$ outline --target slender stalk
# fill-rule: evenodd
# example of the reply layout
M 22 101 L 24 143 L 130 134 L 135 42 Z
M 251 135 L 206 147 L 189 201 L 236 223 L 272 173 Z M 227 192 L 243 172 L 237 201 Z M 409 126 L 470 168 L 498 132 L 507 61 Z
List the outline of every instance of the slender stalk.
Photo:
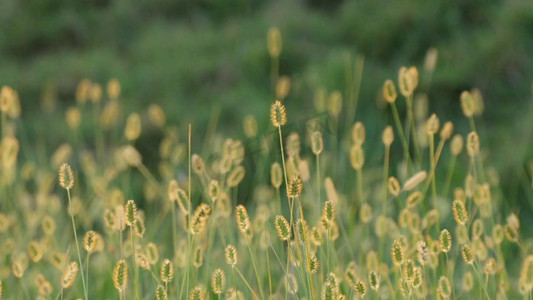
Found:
M 235 267 L 233 268 L 241 278 L 250 291 L 254 297 L 256 299 L 260 299 L 260 298 L 254 291 L 246 279 L 243 275 L 239 270 L 239 269 Z M 235 291 L 237 291 L 236 289 Z
M 404 157 L 409 167 L 412 171 L 413 167 L 409 152 L 409 146 L 402 126 L 397 108 L 395 104 L 395 102 L 394 101 L 391 105 L 391 107 L 393 112 L 393 116 L 395 123 L 397 129 L 400 136 L 400 141 L 401 141 L 404 153 Z
M 246 236 L 248 247 L 251 258 L 252 263 L 254 271 L 258 285 L 259 291 L 260 291 L 261 299 L 264 299 L 264 295 L 263 293 L 261 281 L 259 275 L 257 268 L 255 256 L 253 252 L 251 247 L 251 243 L 250 239 Z
M 83 266 L 82 262 L 81 257 L 78 240 L 77 236 L 75 223 L 74 216 L 72 210 L 72 204 L 71 200 L 70 189 L 66 189 L 67 191 L 68 198 L 69 204 L 69 215 L 70 213 L 72 223 L 75 240 L 78 258 L 79 263 L 80 267 L 80 270 L 83 270 Z M 82 277 L 82 281 L 85 299 L 88 300 L 88 291 L 85 282 L 85 277 L 83 272 L 84 271 L 80 272 Z
M 140 299 L 139 293 L 138 278 L 138 272 L 136 262 L 136 254 L 134 238 L 133 229 L 133 227 L 134 226 L 130 227 L 130 235 L 132 250 L 133 255 L 132 260 L 134 275 L 134 289 L 136 297 L 136 299 Z

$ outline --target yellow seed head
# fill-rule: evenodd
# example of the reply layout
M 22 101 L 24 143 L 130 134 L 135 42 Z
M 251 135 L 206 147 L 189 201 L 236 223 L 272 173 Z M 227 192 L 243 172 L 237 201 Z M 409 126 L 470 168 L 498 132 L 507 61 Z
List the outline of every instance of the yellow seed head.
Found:
M 284 241 L 288 241 L 291 237 L 291 229 L 287 220 L 281 215 L 277 215 L 275 218 L 275 227 L 281 240 Z
M 157 245 L 151 242 L 146 245 L 146 256 L 150 264 L 153 265 L 159 260 L 159 253 Z
M 450 146 L 451 153 L 456 156 L 456 155 L 460 154 L 463 148 L 463 144 L 464 144 L 462 135 L 457 134 L 455 135 L 454 135 L 451 141 Z
M 225 273 L 220 269 L 216 269 L 213 273 L 211 279 L 211 285 L 213 292 L 214 293 L 218 295 L 224 293 L 225 288 L 226 284 L 226 280 Z
M 160 273 L 160 277 L 161 281 L 167 284 L 171 282 L 173 280 L 174 274 L 174 268 L 173 264 L 169 259 L 165 259 L 161 264 Z
M 120 82 L 115 78 L 113 78 L 109 80 L 107 84 L 107 94 L 110 100 L 114 100 L 114 101 L 118 100 L 119 97 L 121 92 L 121 87 Z
M 433 48 L 429 48 L 426 54 L 424 62 L 424 68 L 426 72 L 431 73 L 434 71 L 438 60 L 438 51 L 437 49 L 432 47 Z
M 352 140 L 355 146 L 356 145 L 361 145 L 365 142 L 366 136 L 366 130 L 364 124 L 360 122 L 356 122 L 353 127 L 352 132 Z
M 252 138 L 256 136 L 257 135 L 258 127 L 256 118 L 252 115 L 247 115 L 243 120 L 243 129 L 245 134 L 247 138 Z
M 227 178 L 227 186 L 231 188 L 231 187 L 235 187 L 244 179 L 245 175 L 246 172 L 244 167 L 240 165 L 239 165 L 231 171 Z
M 318 258 L 315 256 L 313 256 L 309 259 L 308 264 L 308 268 L 310 273 L 313 274 L 317 272 L 320 266 Z
M 398 179 L 394 177 L 389 177 L 388 182 L 388 186 L 387 186 L 389 193 L 393 195 L 394 196 L 398 196 L 401 190 L 401 188 Z
M 60 184 L 63 188 L 68 190 L 73 188 L 74 184 L 74 177 L 73 172 L 69 164 L 65 163 L 64 163 L 60 166 L 59 171 L 59 182 Z
M 449 252 L 451 250 L 452 242 L 452 238 L 450 232 L 446 229 L 445 229 L 441 231 L 439 238 L 440 250 L 445 253 Z
M 141 133 L 142 128 L 140 115 L 136 113 L 133 113 L 128 116 L 124 132 L 124 135 L 128 141 L 134 141 L 138 139 Z
M 323 139 L 322 135 L 320 131 L 315 131 L 311 136 L 311 146 L 313 154 L 317 155 L 317 156 L 321 154 L 323 150 Z
M 34 263 L 38 262 L 42 259 L 43 255 L 43 251 L 41 246 L 38 242 L 34 241 L 31 241 L 28 245 L 28 254 L 30 258 Z
M 287 122 L 287 116 L 286 112 L 285 107 L 279 100 L 276 100 L 272 105 L 270 111 L 270 115 L 271 121 L 274 127 L 279 127 L 284 126 Z
M 114 269 L 113 276 L 113 282 L 116 289 L 121 293 L 125 291 L 127 285 L 128 277 L 128 266 L 125 260 L 123 259 L 117 262 Z
M 454 216 L 454 218 L 458 224 L 463 225 L 465 225 L 468 221 L 468 213 L 465 206 L 464 202 L 460 200 L 454 200 L 452 204 L 452 209 Z
M 360 210 L 360 215 L 361 221 L 365 224 L 369 223 L 371 221 L 373 213 L 372 206 L 371 206 L 367 203 L 363 203 Z
M 391 251 L 391 255 L 393 263 L 397 266 L 401 266 L 404 262 L 404 252 L 403 247 L 400 241 L 399 240 L 395 240 L 393 243 Z
M 198 175 L 202 175 L 204 173 L 205 169 L 205 165 L 203 159 L 197 154 L 193 154 L 191 157 L 191 164 L 193 172 Z
M 520 283 L 523 285 L 526 290 L 530 290 L 533 289 L 533 255 L 528 255 L 524 260 L 522 266 L 521 272 L 520 275 Z
M 96 83 L 92 83 L 90 87 L 89 94 L 89 95 L 91 102 L 96 103 L 100 102 L 102 98 L 102 89 L 101 85 Z
M 232 267 L 236 265 L 237 265 L 238 259 L 237 251 L 235 247 L 232 245 L 228 245 L 225 249 L 225 255 L 226 263 L 232 266 Z
M 282 38 L 280 30 L 276 27 L 271 27 L 268 32 L 267 41 L 267 46 L 269 54 L 272 57 L 279 57 L 280 54 L 282 50 Z
M 278 80 L 276 84 L 276 98 L 281 99 L 283 99 L 282 100 L 286 98 L 290 91 L 291 85 L 291 81 L 289 77 L 287 76 L 281 76 Z
M 294 176 L 289 182 L 288 188 L 287 189 L 287 193 L 289 198 L 293 198 L 300 197 L 302 193 L 303 189 L 303 183 L 302 179 L 298 176 Z
M 168 298 L 168 296 L 165 287 L 162 285 L 158 285 L 155 292 L 156 296 L 156 300 L 167 300 Z
M 424 241 L 418 241 L 417 244 L 417 259 L 420 264 L 423 265 L 427 264 L 427 263 L 429 260 L 429 249 Z
M 162 128 L 165 124 L 166 120 L 166 116 L 164 111 L 159 105 L 155 104 L 151 104 L 148 108 L 148 116 L 151 123 L 155 126 L 159 128 Z
M 393 143 L 394 139 L 394 134 L 392 126 L 386 126 L 382 134 L 382 141 L 385 146 L 388 147 Z
M 188 198 L 187 192 L 180 188 L 176 188 L 174 198 L 175 198 L 178 205 L 178 206 L 184 215 L 185 214 L 189 213 L 190 201 L 189 196 Z
M 354 286 L 354 289 L 356 293 L 359 297 L 364 298 L 366 294 L 366 286 L 364 282 L 360 280 L 357 280 Z
M 364 152 L 360 145 L 355 145 L 351 147 L 350 154 L 350 159 L 351 165 L 355 170 L 359 170 L 363 167 L 365 159 L 364 156 Z
M 66 270 L 64 272 L 61 279 L 61 286 L 63 289 L 67 289 L 72 286 L 74 282 L 76 279 L 78 271 L 78 263 L 76 262 L 71 262 L 68 266 Z
M 41 223 L 41 224 L 44 234 L 48 236 L 53 235 L 54 231 L 55 233 L 56 225 L 55 220 L 50 216 L 49 215 L 45 215 L 42 220 Z M 2 227 L 4 227 L 0 225 L 0 229 Z M 1 229 L 0 232 L 3 232 Z
M 191 233 L 195 235 L 201 234 L 205 229 L 211 213 L 211 208 L 208 204 L 202 203 L 197 207 L 191 220 Z
M 467 292 L 471 290 L 473 288 L 474 284 L 474 279 L 472 273 L 469 271 L 467 271 L 463 276 L 462 283 L 462 287 L 463 291 Z
M 440 124 L 439 119 L 436 115 L 437 114 L 432 114 L 428 120 L 426 122 L 425 128 L 427 136 L 428 135 L 433 135 L 437 133 L 439 129 Z
M 437 289 L 439 293 L 442 297 L 447 298 L 452 294 L 452 292 L 449 280 L 447 277 L 443 276 L 441 276 L 438 282 L 438 287 Z
M 278 162 L 274 162 L 271 167 L 271 183 L 274 188 L 279 189 L 282 183 L 283 178 L 282 177 L 282 170 L 280 165 Z
M 461 250 L 461 252 L 463 259 L 465 262 L 466 263 L 472 265 L 475 258 L 471 248 L 467 245 L 464 245 Z
M 420 191 L 416 191 L 412 193 L 407 197 L 406 204 L 407 208 L 411 209 L 415 208 L 418 204 L 422 202 L 424 196 L 423 195 Z
M 503 226 L 500 224 L 495 224 L 492 230 L 492 235 L 493 239 L 496 244 L 500 244 L 503 240 L 505 236 Z
M 470 157 L 474 157 L 479 153 L 480 145 L 479 137 L 476 132 L 471 132 L 467 137 L 466 147 L 467 149 L 468 154 Z
M 376 271 L 370 271 L 368 276 L 368 280 L 370 288 L 375 291 L 376 291 L 379 289 L 380 283 L 380 277 Z
M 420 171 L 412 176 L 404 183 L 403 190 L 408 191 L 412 190 L 425 180 L 427 176 L 427 172 L 425 171 Z
M 196 287 L 192 289 L 189 295 L 189 300 L 204 300 L 205 296 L 204 297 L 204 293 L 201 287 L 200 286 L 196 286 Z
M 72 107 L 68 109 L 67 110 L 65 114 L 65 119 L 68 126 L 70 129 L 74 130 L 78 128 L 81 122 L 81 112 L 76 108 Z
M 328 102 L 328 109 L 333 116 L 338 117 L 342 110 L 342 95 L 340 91 L 333 91 L 329 97 Z
M 236 208 L 236 219 L 238 227 L 242 234 L 246 236 L 248 231 L 249 230 L 251 225 L 249 217 L 246 208 L 242 205 L 238 205 Z
M 389 79 L 384 82 L 383 89 L 383 96 L 385 100 L 389 103 L 392 103 L 396 101 L 397 95 L 396 89 L 394 84 L 392 80 Z
M 460 100 L 462 109 L 463 110 L 463 114 L 468 118 L 472 117 L 474 113 L 474 101 L 472 96 L 470 92 L 466 91 L 463 91 L 460 96 Z
M 440 136 L 442 140 L 447 140 L 451 137 L 453 133 L 454 127 L 452 122 L 449 121 L 445 123 L 440 133 Z
M 128 200 L 124 207 L 125 215 L 125 221 L 127 226 L 133 227 L 136 219 L 137 208 L 135 203 L 134 200 Z

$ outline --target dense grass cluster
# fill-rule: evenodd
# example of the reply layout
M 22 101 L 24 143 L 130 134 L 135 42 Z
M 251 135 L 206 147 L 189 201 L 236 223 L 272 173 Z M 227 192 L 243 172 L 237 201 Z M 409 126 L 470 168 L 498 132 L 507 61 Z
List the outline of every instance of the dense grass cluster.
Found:
M 427 98 L 416 98 L 420 75 L 416 67 L 401 68 L 395 80 L 385 80 L 381 94 L 391 111 L 392 124 L 379 129 L 381 136 L 367 137 L 365 125 L 354 120 L 361 75 L 359 66 L 350 71 L 346 94 L 336 92 L 314 99 L 318 116 L 296 125 L 284 102 L 290 91 L 290 78 L 279 75 L 279 58 L 283 48 L 280 31 L 274 28 L 268 32 L 268 50 L 271 57 L 271 85 L 276 98 L 263 116 L 247 116 L 242 124 L 246 140 L 226 139 L 215 133 L 214 123 L 202 149 L 194 149 L 194 124 L 177 128 L 167 124 L 165 111 L 153 102 L 146 111 L 124 115 L 120 83 L 113 78 L 105 88 L 86 79 L 77 86 L 75 103 L 65 111 L 65 128 L 72 137 L 49 155 L 46 144 L 35 146 L 25 138 L 17 92 L 5 86 L 1 91 L 1 149 L 0 278 L 0 294 L 7 299 L 154 299 L 412 299 L 506 299 L 522 295 L 529 299 L 533 285 L 533 255 L 520 234 L 520 219 L 512 212 L 499 209 L 504 198 L 500 191 L 498 174 L 484 158 L 483 138 L 478 135 L 475 118 L 483 113 L 483 98 L 476 88 L 458 96 L 470 129 L 456 134 L 452 122 L 441 122 L 436 114 L 427 115 Z M 163 134 L 158 146 L 142 148 L 157 151 L 157 162 L 147 166 L 136 142 L 146 131 Z M 435 49 L 426 62 L 423 74 L 430 77 L 438 57 Z M 260 134 L 257 128 L 260 121 L 270 121 L 272 130 Z M 79 129 L 83 121 L 94 129 L 89 139 Z M 381 140 L 379 150 L 367 147 L 367 138 Z M 379 160 L 364 159 L 379 156 Z

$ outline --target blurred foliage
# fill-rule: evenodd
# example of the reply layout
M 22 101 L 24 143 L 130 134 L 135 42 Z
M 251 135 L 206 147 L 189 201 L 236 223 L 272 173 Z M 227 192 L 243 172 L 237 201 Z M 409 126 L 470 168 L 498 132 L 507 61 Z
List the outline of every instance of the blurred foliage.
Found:
M 60 109 L 52 112 L 50 118 L 62 119 L 64 110 L 73 104 L 76 84 L 85 77 L 103 84 L 115 76 L 122 84 L 124 109 L 128 112 L 145 109 L 149 100 L 160 103 L 168 115 L 169 122 L 177 124 L 193 123 L 200 143 L 210 119 L 220 115 L 218 130 L 223 133 L 229 128 L 240 128 L 244 114 L 256 115 L 262 130 L 268 129 L 268 108 L 273 99 L 265 37 L 269 26 L 279 26 L 283 37 L 283 49 L 280 60 L 280 74 L 291 76 L 292 90 L 286 101 L 289 112 L 301 111 L 298 119 L 313 114 L 311 102 L 317 89 L 345 91 L 346 57 L 364 56 L 365 62 L 360 100 L 356 118 L 377 129 L 390 117 L 388 110 L 381 110 L 377 116 L 374 107 L 384 80 L 395 76 L 401 65 L 416 65 L 422 71 L 426 51 L 431 47 L 438 49 L 438 63 L 430 85 L 421 87 L 430 99 L 429 112 L 438 111 L 442 120 L 453 120 L 464 135 L 466 123 L 460 114 L 459 93 L 477 86 L 482 91 L 486 108 L 480 130 L 493 156 L 500 157 L 498 168 L 507 172 L 506 180 L 515 180 L 533 153 L 527 142 L 531 137 L 531 106 L 531 87 L 533 63 L 529 56 L 533 51 L 533 3 L 519 0 L 497 1 L 323 1 L 280 1 L 234 0 L 230 1 L 110 0 L 74 1 L 46 0 L 31 1 L 3 0 L 0 4 L 0 83 L 10 85 L 20 92 L 24 115 L 31 117 L 41 113 L 40 100 L 47 90 Z M 65 139 L 60 135 L 64 122 L 49 122 L 49 129 L 58 132 L 56 145 Z M 30 140 L 39 132 L 27 125 Z M 158 138 L 144 135 L 145 142 Z M 516 155 L 503 155 L 512 151 Z

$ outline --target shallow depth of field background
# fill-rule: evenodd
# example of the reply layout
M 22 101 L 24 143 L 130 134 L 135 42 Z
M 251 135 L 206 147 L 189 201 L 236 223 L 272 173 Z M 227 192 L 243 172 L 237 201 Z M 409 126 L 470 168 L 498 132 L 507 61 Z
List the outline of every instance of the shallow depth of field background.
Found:
M 453 120 L 457 128 L 467 125 L 459 106 L 460 91 L 479 87 L 485 100 L 485 113 L 478 123 L 484 146 L 490 149 L 491 162 L 501 173 L 502 185 L 509 197 L 510 208 L 520 206 L 519 213 L 527 215 L 533 210 L 532 198 L 523 191 L 528 162 L 533 156 L 532 142 L 533 18 L 533 3 L 518 0 L 485 2 L 475 1 L 256 1 L 251 0 L 201 1 L 138 0 L 134 1 L 25 1 L 3 0 L 0 5 L 0 84 L 11 86 L 19 92 L 22 104 L 22 116 L 28 122 L 47 120 L 46 131 L 52 149 L 66 141 L 63 118 L 65 109 L 73 104 L 76 85 L 85 77 L 104 85 L 113 76 L 121 82 L 124 113 L 145 109 L 150 102 L 156 102 L 167 112 L 169 124 L 182 125 L 192 123 L 199 147 L 213 113 L 220 115 L 218 131 L 236 138 L 242 137 L 242 119 L 248 113 L 258 118 L 260 131 L 272 130 L 268 122 L 268 109 L 274 98 L 270 81 L 270 60 L 266 47 L 266 34 L 270 26 L 279 26 L 283 39 L 283 49 L 280 59 L 280 75 L 289 75 L 292 81 L 291 91 L 285 103 L 293 121 L 314 115 L 312 101 L 317 89 L 345 91 L 345 55 L 364 57 L 363 79 L 356 119 L 365 123 L 370 136 L 379 132 L 386 122 L 393 121 L 389 111 L 378 105 L 383 81 L 388 78 L 395 79 L 400 66 L 417 66 L 421 71 L 427 50 L 431 47 L 438 49 L 438 63 L 428 92 L 429 112 L 437 112 L 441 120 Z M 147 161 L 157 153 L 149 146 L 160 141 L 160 133 L 145 132 L 137 143 Z M 35 140 L 42 128 L 33 124 L 24 124 L 29 140 Z M 92 133 L 86 128 L 87 138 Z
M 18 159 L 30 156 L 29 151 L 43 150 L 49 157 L 60 144 L 73 141 L 64 120 L 65 110 L 75 104 L 76 85 L 85 77 L 104 86 L 112 78 L 117 78 L 122 85 L 121 106 L 123 117 L 134 111 L 145 112 L 150 103 L 158 103 L 167 114 L 167 124 L 175 125 L 185 141 L 187 124 L 192 124 L 193 151 L 202 154 L 210 121 L 217 120 L 216 132 L 225 137 L 245 140 L 242 125 L 245 115 L 254 115 L 258 122 L 259 134 L 272 132 L 269 116 L 270 106 L 275 99 L 270 76 L 270 60 L 265 43 L 269 27 L 277 26 L 282 34 L 283 48 L 280 58 L 280 74 L 291 78 L 291 90 L 285 102 L 290 123 L 317 116 L 312 102 L 319 90 L 345 92 L 345 73 L 347 62 L 352 66 L 356 59 L 364 59 L 362 82 L 355 119 L 365 123 L 369 150 L 374 145 L 379 151 L 367 151 L 367 162 L 379 167 L 382 158 L 381 133 L 385 125 L 393 124 L 392 114 L 382 100 L 381 87 L 386 78 L 396 80 L 400 66 L 417 66 L 422 78 L 425 55 L 431 47 L 438 49 L 438 62 L 430 84 L 419 88 L 429 96 L 429 113 L 437 112 L 442 123 L 453 120 L 457 132 L 465 135 L 469 132 L 467 119 L 462 114 L 459 98 L 461 91 L 478 88 L 482 93 L 486 109 L 481 118 L 476 118 L 477 129 L 490 164 L 499 171 L 506 206 L 501 208 L 504 216 L 514 211 L 522 222 L 521 235 L 529 238 L 533 211 L 533 193 L 531 189 L 531 164 L 533 157 L 533 3 L 519 0 L 497 1 L 352 1 L 300 0 L 296 1 L 218 0 L 115 0 L 64 1 L 58 0 L 23 1 L 3 0 L 0 4 L 0 85 L 9 85 L 19 92 L 22 109 L 22 122 L 17 129 L 31 145 L 46 145 L 42 148 L 22 148 Z M 148 168 L 157 169 L 158 146 L 164 134 L 156 128 L 143 126 L 143 133 L 135 144 Z M 94 132 L 89 123 L 82 123 L 82 138 L 93 142 Z M 126 194 L 143 205 L 142 188 L 134 189 Z M 406 106 L 398 101 L 401 116 Z M 403 154 L 392 152 L 399 161 Z M 332 138 L 324 131 L 325 142 Z

